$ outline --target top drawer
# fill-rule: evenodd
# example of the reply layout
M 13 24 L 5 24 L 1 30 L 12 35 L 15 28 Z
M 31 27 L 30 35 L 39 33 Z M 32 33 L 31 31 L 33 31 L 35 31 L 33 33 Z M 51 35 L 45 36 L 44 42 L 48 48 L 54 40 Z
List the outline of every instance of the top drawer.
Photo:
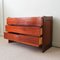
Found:
M 23 25 L 36 26 L 42 26 L 43 25 L 43 21 L 41 17 L 31 17 L 33 18 L 29 17 L 23 17 L 21 18 L 7 18 L 7 24 L 12 25 Z

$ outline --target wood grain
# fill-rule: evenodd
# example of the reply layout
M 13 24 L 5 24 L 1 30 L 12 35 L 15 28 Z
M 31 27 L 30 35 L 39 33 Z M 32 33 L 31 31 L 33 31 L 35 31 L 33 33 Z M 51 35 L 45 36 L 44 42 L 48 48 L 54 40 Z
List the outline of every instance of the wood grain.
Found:
M 34 46 L 38 47 L 39 46 L 42 44 L 42 37 L 39 38 L 37 37 L 28 36 L 24 35 L 20 35 L 9 33 L 4 33 L 4 38 L 10 40 L 22 43 Z M 39 42 L 40 42 L 40 43 L 39 44 Z
M 6 25 L 6 31 L 9 32 L 13 32 L 17 33 L 30 35 L 33 36 L 41 36 L 42 34 L 42 28 L 36 27 L 29 27 L 25 26 L 27 27 L 23 26 L 14 26 Z
M 41 17 L 24 17 L 20 18 L 7 18 L 7 24 L 12 25 L 24 25 L 37 26 L 42 26 L 43 25 L 43 21 Z

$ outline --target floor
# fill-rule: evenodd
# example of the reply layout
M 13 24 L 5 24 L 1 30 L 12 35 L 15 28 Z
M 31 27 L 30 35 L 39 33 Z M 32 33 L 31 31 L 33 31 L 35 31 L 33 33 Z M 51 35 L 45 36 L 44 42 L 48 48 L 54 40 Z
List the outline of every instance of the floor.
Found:
M 21 44 L 17 43 L 8 43 L 7 40 L 6 40 L 2 37 L 0 37 L 0 60 L 60 60 L 60 48 L 51 47 L 51 48 L 44 53 L 41 52 L 41 49 L 34 47 Z

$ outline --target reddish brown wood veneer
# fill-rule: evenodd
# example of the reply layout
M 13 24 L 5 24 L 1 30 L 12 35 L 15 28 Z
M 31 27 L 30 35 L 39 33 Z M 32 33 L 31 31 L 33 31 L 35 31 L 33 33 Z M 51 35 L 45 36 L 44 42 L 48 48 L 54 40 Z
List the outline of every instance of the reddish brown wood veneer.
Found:
M 42 27 L 41 29 L 38 27 L 29 27 L 25 26 L 27 27 L 23 26 L 13 26 L 7 25 L 6 27 L 6 31 L 9 32 L 13 32 L 17 33 L 30 35 L 33 36 L 41 36 L 42 34 Z
M 42 36 L 41 38 L 29 36 L 23 35 L 14 34 L 8 33 L 4 33 L 4 36 L 5 38 L 13 41 L 13 40 L 17 42 L 23 43 L 34 46 L 38 47 L 39 46 L 42 44 Z
M 23 17 L 19 18 L 7 18 L 7 24 L 12 25 L 22 25 L 35 26 L 42 26 L 43 24 L 43 19 L 40 17 Z
M 9 40 L 7 41 L 9 42 L 13 42 L 13 41 L 25 44 L 33 46 L 40 47 L 41 45 L 42 51 L 43 53 L 45 51 L 52 46 L 52 35 L 53 21 L 53 17 L 51 16 L 44 16 L 42 17 L 28 17 L 14 18 L 7 18 L 7 25 L 5 26 L 6 32 L 4 34 L 4 38 Z

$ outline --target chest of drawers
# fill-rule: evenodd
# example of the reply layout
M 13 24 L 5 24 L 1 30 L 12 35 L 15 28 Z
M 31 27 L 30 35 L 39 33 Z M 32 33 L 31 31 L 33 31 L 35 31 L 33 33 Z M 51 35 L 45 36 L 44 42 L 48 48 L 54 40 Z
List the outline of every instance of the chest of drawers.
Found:
M 42 52 L 46 51 L 46 50 L 52 46 L 52 29 L 53 21 L 53 17 L 51 16 L 44 16 L 42 17 L 28 17 L 14 18 L 7 18 L 7 25 L 5 27 L 6 32 L 4 32 L 4 38 L 9 40 L 7 41 L 10 42 L 14 42 L 12 41 L 16 42 L 21 43 L 28 45 L 34 46 L 37 47 L 41 47 L 42 48 Z

